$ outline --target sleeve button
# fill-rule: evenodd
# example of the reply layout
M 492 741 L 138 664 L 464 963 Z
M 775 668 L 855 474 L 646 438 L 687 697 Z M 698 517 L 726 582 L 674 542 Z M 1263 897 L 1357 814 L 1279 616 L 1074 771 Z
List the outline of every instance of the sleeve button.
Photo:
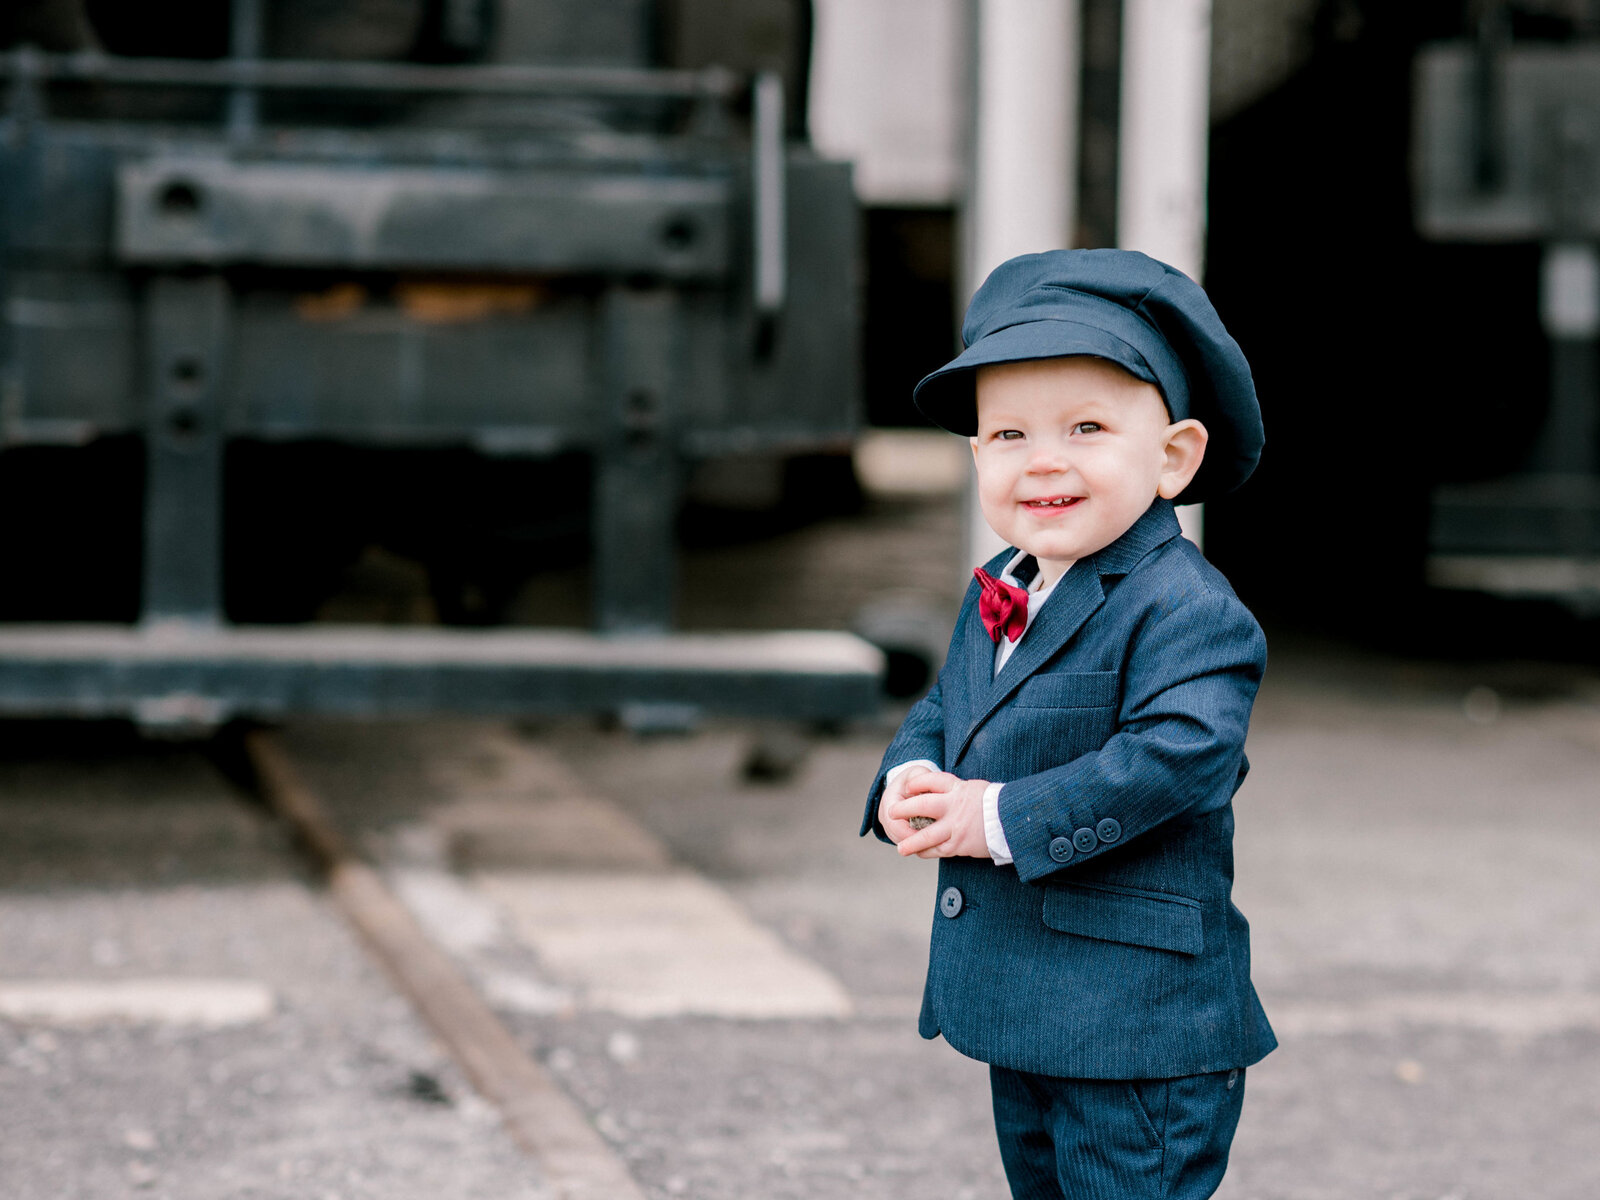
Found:
M 1064 836 L 1058 836 L 1049 841 L 1049 853 L 1051 858 L 1058 863 L 1065 863 L 1073 857 L 1074 849 L 1072 841 Z

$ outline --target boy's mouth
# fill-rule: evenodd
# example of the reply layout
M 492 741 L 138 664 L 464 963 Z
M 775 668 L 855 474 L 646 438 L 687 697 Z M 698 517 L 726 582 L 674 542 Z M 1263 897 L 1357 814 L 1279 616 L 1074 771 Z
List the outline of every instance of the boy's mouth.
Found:
M 1062 509 L 1073 507 L 1085 498 L 1080 496 L 1055 496 L 1022 501 L 1023 505 L 1031 509 L 1040 510 Z

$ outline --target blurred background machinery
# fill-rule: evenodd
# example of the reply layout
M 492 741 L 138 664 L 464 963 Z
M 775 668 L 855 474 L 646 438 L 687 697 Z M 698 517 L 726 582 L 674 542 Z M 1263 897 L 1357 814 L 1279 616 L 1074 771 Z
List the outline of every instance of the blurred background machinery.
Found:
M 580 604 L 600 631 L 669 629 L 673 537 L 757 530 L 785 490 L 849 502 L 855 485 L 842 454 L 861 426 L 919 428 L 910 387 L 951 352 L 966 294 L 1006 254 L 1066 243 L 1144 248 L 1199 274 L 1255 366 L 1269 450 L 1248 489 L 1211 504 L 1192 532 L 1268 622 L 1454 654 L 1500 641 L 1574 654 L 1600 601 L 1600 383 L 1592 173 L 1600 5 L 1587 0 L 654 0 L 285 0 L 224 4 L 31 0 L 3 14 L 5 308 L 0 465 L 5 547 L 0 620 L 286 627 L 322 616 L 353 555 L 387 554 L 423 581 L 432 618 L 454 626 L 542 620 L 527 583 L 589 563 Z M 863 619 L 935 663 L 949 597 L 924 581 Z M 679 520 L 685 495 L 717 502 L 712 520 Z
M 1063 243 L 1143 248 L 1199 274 L 1254 366 L 1269 438 L 1260 470 L 1243 491 L 1205 506 L 1203 544 L 1248 602 L 1274 625 L 1452 655 L 1505 649 L 1567 656 L 1600 650 L 1592 617 L 1600 606 L 1600 533 L 1595 524 L 1600 401 L 1592 326 L 1600 292 L 1592 265 L 1593 139 L 1600 6 L 1588 0 L 1229 0 L 868 0 L 819 4 L 813 131 L 820 144 L 851 155 L 868 215 L 865 374 L 870 421 L 915 426 L 910 386 L 945 359 L 955 336 L 948 316 L 1003 254 Z M 907 66 L 882 52 L 888 26 Z
M 1302 624 L 1460 656 L 1509 647 L 1565 656 L 1594 652 L 1593 617 L 1600 609 L 1600 400 L 1595 143 L 1600 133 L 1600 6 L 1585 0 L 1439 0 L 1401 5 L 1355 0 L 1223 0 L 1239 21 L 1217 48 L 1261 65 L 1262 88 L 1227 88 L 1226 63 L 1215 62 L 1207 284 L 1256 369 L 1272 444 L 1249 491 L 1210 506 L 1207 549 L 1262 609 Z
M 7 645 L 2 704 L 12 711 L 125 707 L 173 692 L 225 713 L 324 703 L 281 679 L 270 685 L 239 665 L 235 627 L 303 622 L 316 615 L 352 559 L 374 545 L 420 565 L 445 624 L 493 624 L 527 576 L 549 562 L 592 555 L 591 622 L 603 634 L 660 634 L 672 626 L 674 530 L 686 481 L 699 463 L 847 448 L 858 423 L 858 211 L 847 164 L 819 158 L 805 137 L 811 8 L 799 0 L 272 0 L 131 4 L 106 0 L 41 0 L 8 6 L 0 66 L 0 294 L 5 299 L 0 389 L 0 510 L 6 514 L 1 618 L 32 641 Z M 839 644 L 833 702 L 847 712 L 871 701 L 871 658 Z M 99 650 L 57 642 L 16 622 L 93 622 Z M 116 623 L 136 624 L 147 683 L 129 683 Z M 383 709 L 383 686 L 351 687 L 344 707 Z M 299 642 L 262 652 L 316 673 Z M 444 641 L 433 666 L 473 674 Z
M 1600 254 L 1600 5 L 1569 5 L 1563 38 L 1517 37 L 1519 22 L 1540 11 L 1502 3 L 1479 5 L 1474 40 L 1430 45 L 1419 56 L 1416 75 L 1414 168 L 1418 227 L 1426 238 L 1443 242 L 1536 245 L 1539 249 L 1538 315 L 1548 347 L 1543 420 L 1535 436 L 1518 429 L 1519 453 L 1504 476 L 1440 487 L 1432 498 L 1428 576 L 1434 584 L 1504 593 L 1566 596 L 1600 612 Z M 1537 387 L 1540 364 L 1527 364 L 1525 388 Z

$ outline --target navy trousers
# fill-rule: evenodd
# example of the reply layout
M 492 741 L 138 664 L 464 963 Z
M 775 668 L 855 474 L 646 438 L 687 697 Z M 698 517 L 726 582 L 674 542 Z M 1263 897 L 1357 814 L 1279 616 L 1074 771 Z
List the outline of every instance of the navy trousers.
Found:
M 1170 1079 L 1115 1081 L 1058 1078 L 990 1066 L 994 1114 L 1002 1159 L 1015 1200 L 1205 1200 L 1220 1186 L 1241 1110 L 1245 1073 L 1242 1069 Z

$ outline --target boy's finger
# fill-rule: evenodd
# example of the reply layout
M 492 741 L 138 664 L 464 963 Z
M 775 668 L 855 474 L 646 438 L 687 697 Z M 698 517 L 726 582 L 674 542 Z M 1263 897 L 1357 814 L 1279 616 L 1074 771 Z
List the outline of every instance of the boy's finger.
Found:
M 901 856 L 924 856 L 923 852 L 935 848 L 944 842 L 949 836 L 948 829 L 937 823 L 917 832 L 896 845 Z
M 880 820 L 895 815 L 896 806 L 902 804 L 905 799 L 903 792 L 896 790 L 886 790 L 880 800 L 879 810 Z
M 944 772 L 925 771 L 905 781 L 905 794 L 910 795 L 947 791 L 959 781 L 951 774 Z
M 936 819 L 944 815 L 947 810 L 942 797 L 937 793 L 933 797 L 903 798 L 889 806 L 888 813 L 894 820 L 905 820 L 915 816 L 928 816 Z

